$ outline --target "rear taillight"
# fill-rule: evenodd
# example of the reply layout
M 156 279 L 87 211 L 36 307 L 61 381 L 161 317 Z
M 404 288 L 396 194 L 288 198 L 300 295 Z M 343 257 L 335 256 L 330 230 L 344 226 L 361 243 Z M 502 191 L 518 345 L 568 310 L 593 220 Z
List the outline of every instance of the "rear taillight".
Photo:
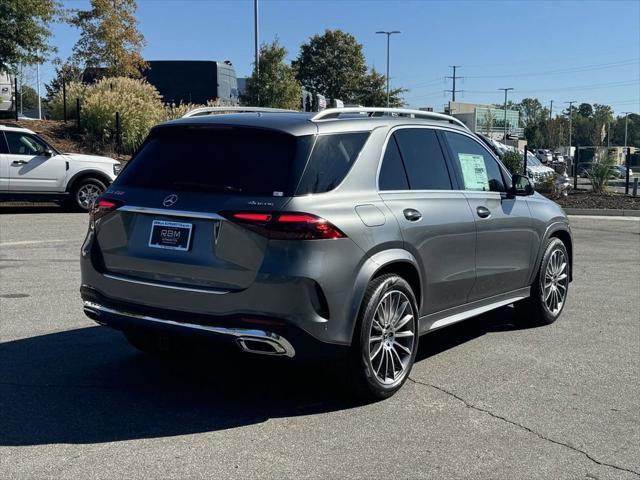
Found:
M 115 200 L 105 199 L 98 199 L 91 208 L 89 213 L 90 217 L 90 227 L 93 228 L 95 227 L 95 222 L 110 212 L 115 210 L 123 204 L 120 202 Z
M 222 212 L 223 216 L 229 220 L 242 225 L 262 235 L 272 239 L 299 240 L 334 239 L 347 237 L 344 233 L 328 221 L 320 217 L 305 213 L 285 213 L 281 214 L 268 212 Z

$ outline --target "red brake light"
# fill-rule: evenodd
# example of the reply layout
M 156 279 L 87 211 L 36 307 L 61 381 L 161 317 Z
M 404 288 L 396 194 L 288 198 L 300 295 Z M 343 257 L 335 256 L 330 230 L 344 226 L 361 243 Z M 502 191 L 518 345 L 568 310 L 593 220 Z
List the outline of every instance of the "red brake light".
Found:
M 95 227 L 95 222 L 111 211 L 113 211 L 122 205 L 122 203 L 118 201 L 107 199 L 98 199 L 91 208 L 89 213 L 90 217 L 90 226 L 91 228 Z
M 110 210 L 117 208 L 118 204 L 116 202 L 106 199 L 100 199 L 96 202 L 95 206 L 99 209 L 103 209 Z
M 278 217 L 278 222 L 285 223 L 301 223 L 299 222 L 307 223 L 311 223 L 316 222 L 321 219 L 312 215 L 304 214 L 283 214 Z
M 233 218 L 240 220 L 260 222 L 266 222 L 270 221 L 272 217 L 270 214 L 262 213 L 233 213 Z
M 243 226 L 269 238 L 275 239 L 296 240 L 331 239 L 343 238 L 347 236 L 336 227 L 325 219 L 311 214 L 301 213 L 295 213 L 277 214 L 269 212 L 228 212 L 223 214 L 228 220 L 239 221 Z

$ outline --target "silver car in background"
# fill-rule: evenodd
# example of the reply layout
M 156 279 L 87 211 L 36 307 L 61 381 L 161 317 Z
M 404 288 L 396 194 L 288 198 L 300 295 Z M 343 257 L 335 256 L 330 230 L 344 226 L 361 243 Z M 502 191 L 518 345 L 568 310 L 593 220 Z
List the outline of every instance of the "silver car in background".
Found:
M 91 212 L 90 226 L 81 251 L 82 293 L 85 313 L 97 322 L 123 331 L 130 343 L 144 351 L 156 352 L 171 343 L 166 340 L 192 334 L 227 343 L 252 354 L 297 358 L 338 355 L 359 394 L 385 399 L 399 389 L 410 373 L 416 355 L 419 336 L 490 310 L 516 303 L 520 318 L 546 325 L 557 320 L 566 302 L 572 270 L 572 238 L 568 220 L 559 206 L 535 192 L 526 176 L 512 177 L 497 158 L 460 121 L 445 115 L 409 110 L 353 107 L 306 113 L 265 110 L 219 114 L 219 109 L 158 125 Z

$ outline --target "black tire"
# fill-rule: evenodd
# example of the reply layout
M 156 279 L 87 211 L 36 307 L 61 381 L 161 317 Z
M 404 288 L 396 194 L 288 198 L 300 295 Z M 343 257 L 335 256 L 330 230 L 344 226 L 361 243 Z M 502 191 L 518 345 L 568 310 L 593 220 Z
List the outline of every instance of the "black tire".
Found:
M 399 390 L 409 376 L 414 363 L 418 345 L 418 310 L 415 296 L 409 284 L 400 276 L 393 274 L 385 274 L 371 281 L 365 293 L 360 311 L 349 361 L 351 385 L 358 397 L 369 400 L 386 399 Z M 393 301 L 394 295 L 401 301 L 408 300 L 405 310 L 410 308 L 412 318 L 404 325 L 391 333 L 385 328 L 381 330 L 373 325 L 379 305 L 386 299 Z M 377 350 L 377 342 L 370 348 L 373 330 L 380 331 L 380 338 L 390 335 L 391 348 L 388 342 L 380 341 L 380 364 L 376 365 L 378 357 L 371 358 L 372 350 Z M 386 383 L 378 377 L 384 367 L 384 379 L 393 372 L 393 377 Z M 411 352 L 407 353 L 395 347 L 396 340 Z M 396 375 L 395 368 L 396 360 L 405 368 Z M 409 314 L 402 313 L 397 318 L 405 318 Z M 403 332 L 413 331 L 412 337 Z M 388 362 L 382 367 L 383 357 Z M 397 356 L 389 349 L 395 348 Z M 390 373 L 388 363 L 392 364 Z M 408 342 L 407 338 L 412 338 L 412 342 Z M 378 327 L 382 324 L 376 320 Z
M 553 323 L 558 319 L 564 308 L 569 291 L 570 267 L 569 256 L 566 248 L 563 242 L 558 238 L 552 237 L 547 241 L 542 259 L 535 279 L 531 287 L 531 294 L 529 298 L 516 303 L 514 306 L 519 316 L 528 323 L 536 325 L 549 325 Z M 560 290 L 564 287 L 564 295 L 561 303 L 558 303 L 557 309 L 550 308 L 545 291 L 546 272 L 554 255 L 562 256 L 566 265 L 566 269 L 562 275 L 566 275 L 559 282 L 556 278 L 556 289 Z
M 106 191 L 107 186 L 103 181 L 93 177 L 81 179 L 74 184 L 71 190 L 67 205 L 72 210 L 77 211 L 88 212 L 91 204 L 91 198 L 87 198 L 87 196 L 82 194 L 84 193 L 92 192 L 91 195 L 95 194 L 94 198 Z

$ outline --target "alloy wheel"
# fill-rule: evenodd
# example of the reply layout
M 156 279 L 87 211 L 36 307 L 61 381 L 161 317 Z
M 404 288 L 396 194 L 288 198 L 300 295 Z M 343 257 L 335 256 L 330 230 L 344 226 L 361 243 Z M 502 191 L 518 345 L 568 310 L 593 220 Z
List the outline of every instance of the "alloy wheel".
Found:
M 385 293 L 377 305 L 369 333 L 369 360 L 372 368 L 379 382 L 386 385 L 392 384 L 403 378 L 404 373 L 409 366 L 415 345 L 416 337 L 413 307 L 407 295 L 398 290 L 392 290 Z
M 81 186 L 78 190 L 76 194 L 76 199 L 79 206 L 86 210 L 90 208 L 92 204 L 102 193 L 102 189 L 96 185 L 88 183 Z
M 550 313 L 557 316 L 562 309 L 566 297 L 568 285 L 568 264 L 564 252 L 558 249 L 553 251 L 550 257 L 545 270 L 543 294 L 545 304 Z

